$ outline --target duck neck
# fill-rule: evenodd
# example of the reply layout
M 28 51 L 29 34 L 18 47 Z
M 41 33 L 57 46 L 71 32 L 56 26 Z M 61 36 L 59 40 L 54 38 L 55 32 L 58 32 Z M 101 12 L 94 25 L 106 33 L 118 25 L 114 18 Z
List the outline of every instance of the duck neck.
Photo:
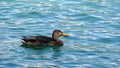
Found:
M 63 42 L 58 38 L 61 36 L 58 36 L 54 34 L 53 33 L 52 38 L 56 43 L 56 45 L 58 45 L 62 46 L 63 44 Z
M 59 41 L 59 36 L 57 34 L 56 35 L 54 31 L 52 35 L 53 40 L 58 41 Z
M 53 34 L 52 38 L 56 41 L 59 41 L 59 37 L 58 36 L 54 36 Z
M 59 38 L 59 36 L 52 36 L 53 40 L 57 43 L 55 44 L 61 46 L 63 45 L 63 43 Z

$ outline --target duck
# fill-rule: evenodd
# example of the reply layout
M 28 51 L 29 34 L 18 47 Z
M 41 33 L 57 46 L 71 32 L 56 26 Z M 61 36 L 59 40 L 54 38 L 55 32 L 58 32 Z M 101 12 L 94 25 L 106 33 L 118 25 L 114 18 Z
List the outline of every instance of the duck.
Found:
M 22 36 L 21 40 L 22 38 L 22 43 L 25 44 L 35 47 L 40 46 L 63 46 L 63 44 L 64 44 L 62 40 L 59 39 L 60 36 L 69 36 L 69 35 L 64 33 L 59 29 L 55 29 L 52 34 L 52 37 L 44 36 L 39 35 L 41 36 Z

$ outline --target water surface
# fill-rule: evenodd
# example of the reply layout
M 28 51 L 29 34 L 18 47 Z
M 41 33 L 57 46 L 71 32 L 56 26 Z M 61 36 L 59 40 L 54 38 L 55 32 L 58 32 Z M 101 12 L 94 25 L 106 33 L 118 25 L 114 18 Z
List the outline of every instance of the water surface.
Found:
M 0 67 L 3 68 L 26 68 L 30 67 L 45 68 L 119 68 L 120 66 L 120 12 L 119 14 L 120 10 L 119 11 L 120 5 L 120 0 L 67 0 L 0 0 Z M 20 36 L 40 35 L 44 35 L 51 36 L 52 32 L 55 29 L 60 29 L 64 32 L 69 34 L 71 36 L 67 37 L 61 37 L 61 38 L 64 42 L 64 46 L 62 47 L 42 47 L 38 49 L 27 48 L 19 46 L 22 44 L 20 38 L 22 37 Z

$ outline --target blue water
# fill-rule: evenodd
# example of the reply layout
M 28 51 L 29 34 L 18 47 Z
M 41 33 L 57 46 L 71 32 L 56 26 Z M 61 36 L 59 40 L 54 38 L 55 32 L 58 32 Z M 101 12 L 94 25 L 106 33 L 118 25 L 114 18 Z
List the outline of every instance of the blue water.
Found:
M 67 0 L 0 0 L 0 68 L 28 68 L 32 67 L 41 68 L 120 68 L 120 0 Z M 40 35 L 44 35 L 51 36 L 52 32 L 55 29 L 60 29 L 64 32 L 69 34 L 71 36 L 67 37 L 61 37 L 61 38 L 64 42 L 64 46 L 62 47 L 42 47 L 38 49 L 36 49 L 23 47 L 19 46 L 22 45 L 21 40 L 20 41 L 21 36 Z

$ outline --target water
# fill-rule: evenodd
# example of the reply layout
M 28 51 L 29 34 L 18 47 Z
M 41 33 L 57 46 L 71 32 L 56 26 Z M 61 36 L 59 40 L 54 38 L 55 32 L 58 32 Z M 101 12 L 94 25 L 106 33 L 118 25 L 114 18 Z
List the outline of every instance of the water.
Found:
M 120 0 L 67 0 L 0 0 L 0 68 L 28 68 L 32 67 L 41 68 L 120 68 L 120 13 L 120 9 L 119 11 L 120 5 Z M 64 42 L 64 46 L 62 47 L 45 47 L 37 49 L 21 47 L 20 45 L 22 44 L 20 38 L 25 35 L 25 36 L 34 35 L 44 35 L 51 36 L 51 34 L 54 29 L 60 29 L 64 32 L 69 34 L 71 36 L 67 37 L 61 37 L 61 38 Z

